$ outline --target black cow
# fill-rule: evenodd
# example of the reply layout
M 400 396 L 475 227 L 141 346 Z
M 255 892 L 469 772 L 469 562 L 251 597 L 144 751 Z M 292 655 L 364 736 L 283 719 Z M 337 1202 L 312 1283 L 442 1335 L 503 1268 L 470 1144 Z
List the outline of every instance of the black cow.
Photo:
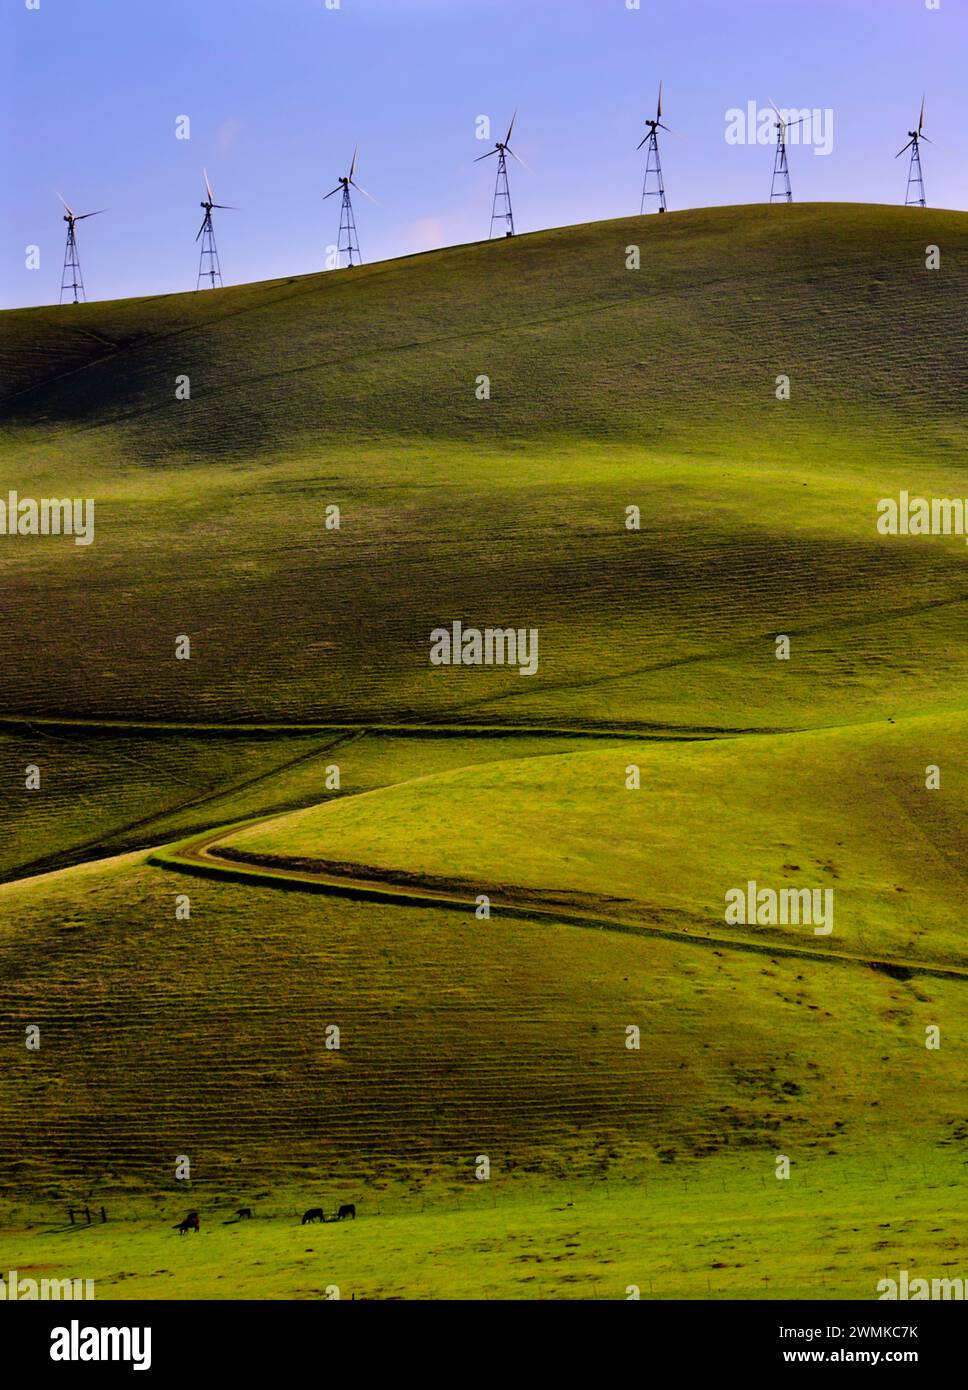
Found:
M 301 1220 L 301 1224 L 306 1224 L 314 1221 L 325 1222 L 326 1219 L 322 1207 L 307 1210 L 303 1215 Z
M 339 1207 L 336 1217 L 337 1220 L 342 1220 L 346 1218 L 351 1218 L 355 1220 L 356 1216 L 356 1211 L 355 1204 L 344 1204 Z

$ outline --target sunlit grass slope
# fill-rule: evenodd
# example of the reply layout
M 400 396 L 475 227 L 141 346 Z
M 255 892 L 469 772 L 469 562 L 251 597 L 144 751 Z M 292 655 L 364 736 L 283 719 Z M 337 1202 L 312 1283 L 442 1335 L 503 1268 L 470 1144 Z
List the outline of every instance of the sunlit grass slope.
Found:
M 340 272 L 198 294 L 0 315 L 3 394 L 2 483 L 24 494 L 95 497 L 96 543 L 5 537 L 1 557 L 3 704 L 10 711 L 215 720 L 338 717 L 635 723 L 687 728 L 789 728 L 953 706 L 968 677 L 966 549 L 959 538 L 880 538 L 874 529 L 876 500 L 904 488 L 964 496 L 968 359 L 968 215 L 919 209 L 811 205 L 714 209 L 568 228 Z M 430 668 L 431 629 L 454 621 L 539 628 L 540 670 Z M 792 636 L 792 662 L 775 661 L 775 634 Z M 192 660 L 174 661 L 175 636 L 192 636 Z M 942 270 L 925 270 L 926 244 L 942 246 Z M 341 530 L 326 530 L 326 506 L 341 507 Z M 626 507 L 641 507 L 641 531 L 626 530 Z M 790 376 L 791 400 L 776 400 L 777 375 Z M 640 247 L 641 269 L 627 269 L 628 247 Z M 188 377 L 191 399 L 176 399 L 176 379 Z M 480 377 L 490 378 L 490 400 L 476 398 Z
M 302 1228 L 298 1222 L 306 1189 L 276 1188 L 253 1201 L 242 1183 L 213 1202 L 201 1200 L 202 1232 L 196 1241 L 181 1240 L 170 1227 L 185 1213 L 186 1197 L 109 1205 L 113 1219 L 103 1226 L 33 1225 L 21 1207 L 0 1237 L 0 1264 L 27 1277 L 68 1277 L 81 1268 L 95 1283 L 96 1298 L 122 1299 L 402 1298 L 628 1299 L 634 1287 L 642 1299 L 876 1299 L 878 1281 L 901 1270 L 962 1278 L 962 1168 L 958 1159 L 912 1156 L 907 1166 L 888 1167 L 875 1156 L 844 1161 L 828 1157 L 794 1162 L 790 1181 L 779 1181 L 750 1153 L 743 1158 L 664 1166 L 637 1183 L 561 1182 L 557 1192 L 526 1182 L 507 1185 L 499 1177 L 446 1193 L 361 1201 L 357 1223 Z M 314 1189 L 329 1211 L 347 1192 L 338 1179 Z M 234 1209 L 247 1197 L 254 1208 L 254 1220 L 237 1222 Z
M 677 927 L 687 933 L 723 932 L 853 952 L 964 963 L 965 824 L 968 820 L 968 720 L 962 716 L 850 727 L 807 734 L 747 737 L 685 744 L 638 743 L 429 775 L 356 798 L 307 809 L 235 833 L 223 845 L 251 855 L 382 874 L 514 898 L 517 889 L 621 918 Z M 804 924 L 736 929 L 724 921 L 727 891 L 753 880 L 761 887 L 833 889 L 833 933 L 820 939 Z M 930 767 L 937 767 L 941 786 L 928 790 Z M 637 768 L 640 788 L 628 787 Z
M 921 977 L 898 981 L 878 972 L 544 923 L 476 919 L 474 913 L 387 907 L 182 878 L 129 857 L 0 888 L 0 965 L 4 1064 L 0 1071 L 0 1177 L 9 1197 L 33 1202 L 37 1220 L 59 1220 L 64 1198 L 87 1191 L 184 1199 L 173 1170 L 176 1155 L 190 1155 L 193 1206 L 281 1189 L 339 1195 L 474 1190 L 476 1156 L 489 1154 L 496 1182 L 645 1178 L 659 1166 L 731 1153 L 772 1182 L 775 1153 L 795 1158 L 873 1155 L 890 1166 L 964 1154 L 963 1098 L 968 1054 L 962 981 Z M 191 920 L 175 920 L 176 894 L 189 893 Z M 41 1029 L 40 1051 L 23 1046 L 28 1023 Z M 941 1027 L 941 1050 L 925 1048 L 926 1027 Z M 326 1046 L 332 1024 L 340 1028 L 339 1051 Z M 628 1048 L 630 1026 L 640 1029 L 641 1047 Z
M 131 855 L 0 885 L 0 1220 L 16 1267 L 48 1262 L 67 1200 L 103 1198 L 115 1214 L 92 1263 L 113 1291 L 151 1292 L 314 1295 L 333 1278 L 366 1295 L 481 1292 L 539 1296 L 638 1282 L 693 1298 L 771 1290 L 789 1298 L 832 1271 L 834 1290 L 869 1297 L 877 1275 L 951 1253 L 940 1231 L 967 1144 L 965 981 L 775 954 L 804 934 L 727 926 L 723 893 L 745 883 L 835 890 L 834 937 L 806 939 L 815 949 L 963 964 L 968 551 L 961 537 L 880 537 L 876 501 L 901 491 L 966 496 L 968 215 L 911 209 L 819 205 L 717 209 L 564 229 L 341 272 L 216 292 L 0 315 L 0 495 L 94 497 L 96 542 L 0 536 L 0 776 L 8 791 L 1 873 L 169 840 L 246 816 L 282 816 L 236 837 L 236 849 L 549 899 L 667 930 L 660 936 L 310 895 L 178 875 Z M 430 631 L 453 623 L 538 629 L 539 670 L 430 666 Z M 190 1205 L 207 1213 L 196 1273 L 156 1282 L 190 1256 L 168 1220 Z M 357 1199 L 360 1225 L 300 1232 L 299 1207 Z M 384 723 L 461 724 L 460 739 L 356 733 Z M 466 1199 L 477 1207 L 439 1220 L 439 1267 L 416 1208 Z M 9 723 L 17 715 L 133 721 L 127 732 Z M 151 721 L 243 725 L 224 739 L 202 730 L 146 737 Z M 817 1177 L 810 1191 L 776 1184 L 778 1153 Z M 211 1230 L 235 1205 L 255 1205 L 264 1226 Z M 759 952 L 694 939 L 712 931 L 758 936 Z M 560 1222 L 569 1183 L 594 1210 Z M 507 742 L 472 735 L 479 725 L 522 726 Z M 309 1264 L 332 1236 L 353 1253 Z M 173 1177 L 179 1154 L 192 1158 L 191 1190 Z M 590 747 L 566 737 L 578 727 L 608 734 Z M 481 1189 L 473 1170 L 486 1153 L 494 1186 Z M 926 245 L 941 246 L 942 270 L 925 270 Z M 41 791 L 25 790 L 26 765 L 41 767 Z M 338 737 L 300 725 L 357 725 Z
M 360 730 L 323 730 L 302 734 L 262 731 L 125 730 L 35 726 L 0 736 L 0 784 L 9 790 L 0 804 L 0 878 L 11 879 L 159 842 L 165 839 L 248 817 L 318 803 L 334 796 L 353 795 L 400 780 L 485 760 L 531 756 L 585 746 L 588 740 L 520 735 L 472 738 L 450 733 L 413 735 Z M 25 771 L 29 765 L 39 769 L 40 787 L 27 791 Z

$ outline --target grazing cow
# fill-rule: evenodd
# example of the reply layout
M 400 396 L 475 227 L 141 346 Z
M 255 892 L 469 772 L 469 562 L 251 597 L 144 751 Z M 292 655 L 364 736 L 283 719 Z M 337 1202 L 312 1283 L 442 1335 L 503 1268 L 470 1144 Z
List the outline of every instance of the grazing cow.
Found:
M 301 1220 L 301 1224 L 306 1224 L 315 1221 L 325 1222 L 326 1219 L 322 1207 L 307 1210 L 303 1215 Z
M 252 1210 L 246 1206 L 237 1210 L 237 1219 L 252 1219 Z
M 198 1232 L 200 1231 L 200 1220 L 197 1211 L 193 1211 L 188 1213 L 185 1219 L 181 1223 L 176 1223 L 173 1228 L 178 1230 L 180 1234 L 184 1234 L 191 1230 Z
M 338 1220 L 342 1220 L 348 1217 L 355 1220 L 356 1214 L 355 1204 L 344 1204 L 339 1207 L 336 1218 Z

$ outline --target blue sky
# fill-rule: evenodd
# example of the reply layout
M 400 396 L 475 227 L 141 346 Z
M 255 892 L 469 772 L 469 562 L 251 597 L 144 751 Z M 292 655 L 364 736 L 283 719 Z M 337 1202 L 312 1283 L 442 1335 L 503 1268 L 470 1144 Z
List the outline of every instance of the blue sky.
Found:
M 663 153 L 670 209 L 764 200 L 770 191 L 771 149 L 725 143 L 726 111 L 750 102 L 833 111 L 834 151 L 824 158 L 808 148 L 790 149 L 795 199 L 903 202 L 907 161 L 894 159 L 927 91 L 925 171 L 929 204 L 968 208 L 968 0 L 854 0 L 642 0 L 637 11 L 622 0 L 341 0 L 334 10 L 323 0 L 38 0 L 1 0 L 0 74 L 3 127 L 0 305 L 57 302 L 65 231 L 56 189 L 79 211 L 110 209 L 77 229 L 90 299 L 194 289 L 203 165 L 219 199 L 241 209 L 215 215 L 226 284 L 322 270 L 326 247 L 336 239 L 340 199 L 323 200 L 360 142 L 359 180 L 380 202 L 355 201 L 362 255 L 372 261 L 486 236 L 495 160 L 474 166 L 476 117 L 488 114 L 500 135 L 517 106 L 516 148 L 532 172 L 511 166 L 518 231 L 638 213 L 644 154 L 635 152 L 661 76 L 665 84 L 665 119 L 684 139 L 666 138 Z M 176 117 L 190 116 L 191 140 L 175 139 Z M 23 265 L 28 244 L 41 247 L 40 270 Z

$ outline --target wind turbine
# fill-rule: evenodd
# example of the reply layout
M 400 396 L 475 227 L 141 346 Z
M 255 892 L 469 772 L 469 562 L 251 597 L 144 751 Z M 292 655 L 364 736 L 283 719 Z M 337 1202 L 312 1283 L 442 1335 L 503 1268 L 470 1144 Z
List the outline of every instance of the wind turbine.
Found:
M 216 204 L 207 173 L 203 168 L 206 196 L 200 205 L 205 211 L 203 222 L 195 239 L 196 243 L 202 239 L 196 290 L 200 288 L 203 278 L 209 278 L 211 288 L 215 288 L 217 278 L 220 287 L 223 282 L 215 240 L 212 216 L 213 207 L 222 210 L 237 210 L 228 206 Z
M 357 183 L 354 177 L 356 168 L 358 149 L 358 145 L 354 150 L 351 166 L 348 176 L 340 178 L 336 187 L 324 196 L 324 201 L 342 190 L 342 198 L 340 222 L 337 247 L 337 264 L 341 254 L 346 253 L 348 268 L 354 265 L 354 252 L 357 258 L 356 264 L 362 263 L 351 200 L 350 187 L 355 188 L 372 202 L 377 201 Z
M 662 83 L 660 80 L 656 119 L 643 122 L 649 127 L 648 133 L 636 148 L 641 149 L 643 145 L 648 145 L 646 169 L 641 201 L 640 214 L 646 211 L 646 202 L 649 197 L 658 197 L 658 211 L 663 214 L 667 209 L 664 185 L 659 153 L 657 130 L 662 129 L 672 134 L 668 127 L 662 123 Z M 651 174 L 655 187 L 650 189 L 649 184 Z
M 75 230 L 76 222 L 103 213 L 106 209 L 86 214 L 76 215 L 59 193 L 57 194 L 65 209 L 64 221 L 68 224 L 67 237 L 59 302 L 63 303 L 65 290 L 71 290 L 74 304 L 87 299 L 77 250 Z
M 783 201 L 791 204 L 793 200 L 786 147 L 787 132 L 803 123 L 805 116 L 792 123 L 787 121 L 771 99 L 770 103 L 776 115 L 777 135 L 777 143 L 770 202 Z M 779 193 L 777 189 L 778 180 L 780 184 Z
M 493 239 L 495 222 L 504 223 L 504 234 L 509 237 L 515 234 L 513 215 L 507 171 L 506 157 L 509 153 L 523 167 L 528 167 L 515 153 L 510 146 L 510 141 L 516 119 L 515 111 L 505 140 L 496 142 L 493 150 L 477 158 L 474 162 L 480 162 L 495 155 L 499 156 L 489 235 Z
M 905 204 L 926 207 L 926 202 L 919 147 L 922 140 L 933 143 L 923 132 L 925 100 L 923 95 L 917 130 L 908 132 L 909 140 L 895 158 L 899 158 L 910 148 L 911 154 Z

